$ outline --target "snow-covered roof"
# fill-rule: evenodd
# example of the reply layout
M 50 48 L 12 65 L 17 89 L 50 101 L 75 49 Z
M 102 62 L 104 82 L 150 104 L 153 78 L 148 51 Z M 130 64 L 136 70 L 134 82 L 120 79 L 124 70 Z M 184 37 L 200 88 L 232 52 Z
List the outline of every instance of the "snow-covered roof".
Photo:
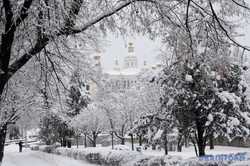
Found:
M 136 68 L 127 68 L 129 69 L 116 70 L 112 70 L 105 72 L 106 74 L 113 75 L 137 75 L 142 71 L 140 69 Z

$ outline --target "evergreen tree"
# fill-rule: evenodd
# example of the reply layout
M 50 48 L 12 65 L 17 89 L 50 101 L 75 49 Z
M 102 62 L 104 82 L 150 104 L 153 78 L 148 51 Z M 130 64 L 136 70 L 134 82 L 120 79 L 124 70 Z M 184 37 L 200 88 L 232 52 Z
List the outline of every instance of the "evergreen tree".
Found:
M 79 68 L 73 72 L 73 73 L 71 77 L 70 84 L 70 86 L 67 99 L 66 98 L 66 102 L 67 108 L 68 108 L 66 113 L 69 117 L 73 117 L 79 114 L 84 107 L 85 109 L 90 101 L 89 92 L 88 93 L 89 87 L 90 86 L 86 84 L 84 79 Z
M 61 143 L 62 146 L 66 146 L 67 142 L 66 138 L 71 136 L 74 134 L 72 130 L 68 127 L 68 124 L 57 115 L 52 113 L 49 113 L 42 118 L 40 124 L 40 129 L 39 136 L 42 141 L 47 145 L 50 145 L 58 142 Z

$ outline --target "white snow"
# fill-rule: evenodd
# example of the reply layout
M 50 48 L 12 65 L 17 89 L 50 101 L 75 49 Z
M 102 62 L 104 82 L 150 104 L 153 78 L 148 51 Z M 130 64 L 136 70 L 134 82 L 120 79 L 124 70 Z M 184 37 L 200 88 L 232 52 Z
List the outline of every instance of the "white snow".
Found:
M 213 120 L 213 115 L 211 114 L 209 114 L 207 118 L 211 123 Z
M 90 164 L 83 161 L 76 160 L 66 157 L 66 154 L 69 154 L 69 151 L 76 151 L 80 154 L 96 153 L 100 153 L 105 159 L 109 160 L 114 159 L 118 161 L 122 161 L 123 164 L 127 165 L 133 160 L 137 161 L 141 158 L 145 158 L 148 157 L 152 158 L 152 156 L 159 157 L 164 157 L 164 150 L 143 150 L 142 153 L 137 152 L 128 150 L 129 149 L 123 150 L 111 150 L 111 147 L 86 148 L 80 146 L 78 150 L 74 147 L 70 149 L 66 148 L 59 148 L 61 156 L 57 155 L 40 152 L 34 151 L 30 151 L 29 149 L 25 149 L 22 153 L 16 152 L 18 151 L 18 147 L 15 143 L 6 147 L 4 160 L 2 166 L 29 166 L 33 165 L 40 166 L 95 166 L 94 164 Z M 234 154 L 248 152 L 246 153 L 250 154 L 250 148 L 246 148 L 223 146 L 215 146 L 215 150 L 211 150 L 206 146 L 206 155 L 229 154 Z M 191 159 L 196 157 L 193 146 L 186 148 L 184 147 L 182 152 L 177 152 L 169 151 L 169 155 L 170 155 L 172 159 L 177 159 L 183 161 L 185 161 L 181 159 Z M 241 162 L 236 162 L 241 164 L 245 163 L 249 163 L 249 161 L 245 161 Z
M 193 80 L 192 76 L 188 74 L 186 74 L 185 79 L 187 82 L 192 82 Z
M 14 144 L 5 147 L 5 154 L 2 166 L 98 166 L 96 165 L 87 163 L 82 161 L 76 160 L 63 156 L 34 151 L 32 151 L 28 149 L 23 149 L 25 150 L 21 153 L 18 152 L 18 145 Z
M 130 148 L 128 146 L 124 145 L 115 145 L 114 148 L 114 150 L 130 150 Z
M 154 140 L 160 139 L 162 135 L 163 131 L 164 130 L 159 129 L 161 130 L 158 130 L 153 139 Z
M 219 92 L 218 95 L 222 101 L 226 103 L 228 102 L 232 103 L 234 107 L 238 105 L 238 103 L 242 102 L 241 101 L 240 97 L 237 96 L 233 93 L 231 93 L 227 91 L 221 91 L 223 92 Z
M 250 119 L 249 116 L 250 118 L 250 113 L 246 112 L 241 112 L 241 115 L 245 120 L 248 125 L 250 125 Z
M 240 123 L 238 119 L 233 117 L 229 117 L 231 125 L 236 126 L 240 125 Z
M 173 98 L 169 98 L 168 103 L 167 101 L 167 106 L 171 106 L 174 102 L 174 99 Z
M 221 76 L 219 75 L 217 75 L 216 78 L 216 80 L 221 80 Z
M 210 125 L 213 120 L 214 119 L 212 114 L 209 114 L 207 118 L 208 121 L 207 121 L 205 125 L 208 126 Z
M 137 75 L 142 71 L 140 69 L 136 68 L 128 68 L 130 69 L 126 69 L 118 70 L 119 71 L 115 70 L 108 71 L 105 73 L 112 75 Z
M 210 76 L 214 78 L 216 76 L 216 72 L 215 71 L 211 71 Z
M 235 153 L 233 154 L 244 152 L 250 153 L 250 148 L 233 147 L 227 146 L 215 146 L 215 149 L 211 150 L 210 151 L 209 147 L 206 147 L 206 155 L 210 155 L 225 154 L 230 154 Z M 196 157 L 195 151 L 193 146 L 191 146 L 187 148 L 184 147 L 182 150 L 182 152 L 170 151 L 169 150 L 169 155 L 171 156 L 175 156 L 180 157 L 184 159 L 186 159 Z M 142 153 L 147 155 L 154 156 L 163 156 L 164 154 L 164 150 L 159 151 L 147 150 L 148 151 L 143 151 Z

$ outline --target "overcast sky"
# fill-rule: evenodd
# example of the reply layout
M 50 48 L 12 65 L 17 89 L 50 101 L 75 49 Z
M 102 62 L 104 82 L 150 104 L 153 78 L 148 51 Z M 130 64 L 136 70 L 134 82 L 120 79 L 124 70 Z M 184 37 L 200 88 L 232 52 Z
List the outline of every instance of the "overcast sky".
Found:
M 104 70 L 112 70 L 114 66 L 116 58 L 119 62 L 121 67 L 122 65 L 123 67 L 123 59 L 127 54 L 127 43 L 129 42 L 133 42 L 135 47 L 135 53 L 138 58 L 139 64 L 139 66 L 142 66 L 143 62 L 146 61 L 148 65 L 156 64 L 159 60 L 157 60 L 157 56 L 161 47 L 161 42 L 159 41 L 153 41 L 148 38 L 149 37 L 139 36 L 130 37 L 127 39 L 125 39 L 121 37 L 117 37 L 110 35 L 107 38 L 108 42 L 104 52 L 102 54 L 102 66 Z M 249 23 L 245 23 L 238 31 L 238 33 L 245 35 L 237 39 L 237 41 L 242 44 L 250 47 L 250 25 Z M 245 52 L 245 55 L 250 56 L 250 52 Z M 250 2 L 250 0 L 246 1 Z M 250 19 L 249 17 L 249 21 L 250 23 Z M 250 58 L 247 59 L 250 60 Z

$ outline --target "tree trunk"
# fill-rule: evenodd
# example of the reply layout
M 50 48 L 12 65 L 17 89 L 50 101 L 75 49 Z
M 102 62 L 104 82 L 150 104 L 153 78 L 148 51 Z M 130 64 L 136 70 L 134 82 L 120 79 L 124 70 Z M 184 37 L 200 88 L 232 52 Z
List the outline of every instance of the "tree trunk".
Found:
M 96 147 L 96 140 L 93 140 L 92 142 L 92 146 L 95 147 Z
M 71 148 L 71 140 L 69 138 L 67 141 L 67 148 Z
M 152 150 L 156 150 L 156 144 L 154 142 L 152 145 Z
M 121 144 L 124 145 L 125 145 L 125 138 L 124 137 L 125 133 L 124 135 L 125 129 L 125 124 L 123 124 L 122 127 L 120 137 L 121 135 Z
M 1 164 L 3 159 L 4 153 L 4 148 L 6 136 L 7 129 L 7 125 L 4 125 L 0 130 L 0 166 Z
M 133 134 L 130 134 L 131 137 L 131 141 L 132 151 L 134 151 L 134 141 Z
M 142 135 L 139 135 L 139 146 L 142 146 Z
M 96 132 L 93 132 L 92 135 L 93 136 L 92 139 L 92 146 L 95 147 L 96 147 L 96 144 L 97 136 Z
M 197 142 L 199 154 L 199 156 L 204 156 L 205 154 L 205 148 L 206 144 L 204 143 L 207 141 L 203 140 L 206 138 L 203 137 L 204 131 L 204 130 L 201 125 L 197 125 L 197 133 L 198 137 L 197 138 Z
M 62 146 L 65 147 L 67 146 L 67 142 L 65 137 L 63 137 L 62 140 Z
M 125 145 L 125 138 L 123 138 L 125 137 L 121 138 L 121 145 Z
M 190 145 L 188 145 L 189 143 L 189 139 L 187 135 L 186 135 L 184 139 L 184 143 L 186 148 Z
M 198 144 L 199 156 L 204 156 L 205 154 L 205 146 L 199 142 Z
M 168 145 L 167 134 L 165 134 L 164 139 L 164 147 L 165 155 L 168 155 Z
M 114 149 L 114 132 L 112 130 L 111 135 L 111 141 L 112 149 Z
M 194 146 L 196 156 L 198 157 L 198 154 L 196 144 L 194 140 L 192 138 L 192 142 Z
M 201 117 L 200 115 L 200 111 L 198 110 L 196 110 L 196 123 L 195 121 L 196 125 L 197 134 L 196 139 L 198 147 L 199 155 L 199 156 L 203 156 L 205 155 L 205 151 L 206 141 L 204 135 L 203 137 L 204 133 L 204 130 L 203 119 L 199 118 Z
M 84 145 L 86 149 L 87 147 L 87 134 L 85 132 L 84 137 Z
M 182 152 L 182 135 L 179 135 L 178 138 L 177 146 L 177 150 L 178 152 Z
M 210 149 L 214 149 L 214 139 L 213 134 L 212 132 L 209 136 L 209 143 Z
M 182 144 L 178 143 L 177 146 L 177 152 L 182 152 Z
M 77 134 L 76 139 L 76 143 L 78 149 L 79 146 L 79 136 Z

